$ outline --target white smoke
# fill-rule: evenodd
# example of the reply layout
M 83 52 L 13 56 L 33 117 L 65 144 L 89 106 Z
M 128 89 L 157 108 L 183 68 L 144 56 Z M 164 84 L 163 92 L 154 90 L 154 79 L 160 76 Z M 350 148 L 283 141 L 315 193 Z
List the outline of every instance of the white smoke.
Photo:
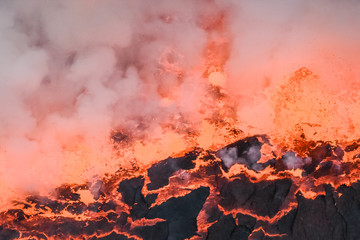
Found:
M 64 182 L 85 180 L 96 174 L 114 170 L 118 161 L 111 158 L 109 142 L 111 130 L 124 130 L 139 138 L 161 138 L 164 126 L 171 122 L 175 131 L 181 134 L 200 125 L 203 118 L 203 98 L 207 93 L 210 84 L 203 74 L 206 70 L 209 42 L 224 42 L 224 50 L 218 50 L 223 62 L 225 79 L 224 89 L 237 105 L 238 120 L 246 126 L 250 125 L 260 132 L 266 132 L 271 126 L 271 109 L 265 100 L 269 89 L 276 86 L 279 80 L 303 66 L 307 66 L 326 80 L 329 87 L 346 89 L 359 80 L 360 70 L 357 66 L 360 56 L 359 39 L 360 3 L 355 1 L 268 1 L 164 0 L 148 1 L 140 0 L 126 1 L 120 0 L 90 1 L 2 0 L 0 7 L 0 185 L 10 189 L 34 190 L 45 189 Z
M 311 163 L 311 158 L 308 157 L 302 158 L 299 156 L 298 156 L 293 152 L 287 152 L 283 155 L 282 160 L 284 164 L 287 169 L 295 169 L 303 167 L 306 163 L 307 164 Z
M 257 165 L 257 161 L 259 161 L 261 157 L 261 151 L 260 153 L 261 146 L 257 145 L 252 145 L 246 150 L 245 150 L 239 154 L 238 148 L 236 147 L 226 147 L 218 151 L 218 155 L 221 159 L 226 167 L 229 168 L 234 165 L 237 164 L 243 164 L 247 166 L 248 168 L 257 170 L 261 170 L 261 166 Z

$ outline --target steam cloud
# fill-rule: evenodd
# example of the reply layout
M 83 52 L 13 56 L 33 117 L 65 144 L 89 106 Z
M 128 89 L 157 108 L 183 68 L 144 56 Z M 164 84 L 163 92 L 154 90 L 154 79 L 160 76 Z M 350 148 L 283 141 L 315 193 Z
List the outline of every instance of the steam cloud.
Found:
M 112 131 L 123 131 L 135 139 L 162 139 L 166 128 L 175 129 L 169 135 L 173 142 L 162 142 L 163 151 L 176 145 L 181 150 L 183 143 L 178 138 L 187 131 L 201 128 L 203 119 L 210 117 L 204 113 L 204 106 L 216 104 L 214 98 L 206 98 L 212 85 L 219 85 L 234 102 L 236 117 L 246 133 L 268 133 L 274 130 L 274 112 L 269 99 L 284 77 L 303 67 L 307 67 L 319 76 L 324 87 L 319 93 L 319 99 L 323 91 L 327 91 L 327 95 L 347 93 L 358 86 L 360 54 L 360 33 L 358 29 L 360 22 L 360 1 L 305 1 L 301 0 L 285 1 L 255 1 L 221 0 L 180 1 L 158 0 L 154 1 L 134 0 L 79 1 L 69 0 L 57 1 L 35 0 L 23 1 L 5 0 L 0 2 L 0 75 L 0 184 L 4 190 L 41 191 L 65 182 L 85 181 L 95 175 L 115 170 L 119 160 L 111 154 L 110 136 Z M 345 124 L 356 126 L 354 122 L 357 115 L 345 116 Z M 331 114 L 344 110 L 344 105 L 337 105 Z M 319 108 L 303 114 L 311 114 Z M 144 152 L 151 151 L 143 146 Z

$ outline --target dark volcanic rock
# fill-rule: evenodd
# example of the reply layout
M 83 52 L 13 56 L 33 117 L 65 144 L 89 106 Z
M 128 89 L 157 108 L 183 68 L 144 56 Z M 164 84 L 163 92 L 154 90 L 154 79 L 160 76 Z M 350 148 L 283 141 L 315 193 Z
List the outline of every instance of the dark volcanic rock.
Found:
M 20 237 L 20 233 L 18 231 L 10 229 L 7 229 L 2 226 L 0 226 L 0 239 L 4 239 L 5 240 L 5 239 L 9 240 L 16 239 Z
M 133 220 L 143 218 L 147 213 L 149 209 L 149 205 L 146 203 L 144 199 L 142 199 L 138 201 L 137 202 L 135 205 L 134 204 L 130 211 L 130 216 Z
M 102 237 L 92 237 L 91 240 L 136 240 L 133 238 L 128 238 L 127 236 L 120 234 L 118 234 L 114 232 L 112 232 L 112 233 L 106 236 Z
M 356 177 L 360 166 L 359 155 L 354 153 L 353 161 L 343 161 L 344 153 L 358 149 L 360 143 L 354 143 L 343 150 L 338 146 L 333 146 L 323 142 L 312 142 L 304 151 L 309 155 L 303 158 L 293 152 L 278 156 L 271 152 L 267 162 L 257 163 L 261 156 L 261 146 L 268 143 L 265 137 L 255 136 L 241 140 L 229 145 L 216 153 L 212 151 L 192 152 L 181 158 L 169 158 L 159 162 L 148 169 L 148 175 L 150 182 L 147 186 L 149 191 L 142 191 L 145 183 L 146 175 L 123 180 L 116 186 L 121 175 L 116 175 L 103 182 L 99 180 L 91 185 L 64 185 L 56 189 L 55 194 L 48 197 L 40 196 L 28 196 L 23 204 L 17 203 L 23 209 L 9 209 L 1 214 L 4 225 L 0 226 L 0 239 L 16 239 L 20 237 L 28 239 L 89 239 L 116 240 L 141 239 L 148 240 L 204 238 L 208 240 L 216 239 L 227 240 L 243 239 L 258 240 L 285 240 L 360 239 L 360 182 L 334 189 L 328 185 L 318 185 L 324 178 L 340 182 L 348 177 Z M 231 165 L 240 163 L 257 172 L 269 165 L 273 174 L 270 179 L 280 177 L 275 180 L 260 181 L 255 178 L 248 178 L 246 173 L 240 173 L 236 176 L 224 173 Z M 313 191 L 321 191 L 325 189 L 326 194 L 318 196 L 314 199 L 307 199 L 298 191 L 295 198 L 294 192 L 305 185 Z M 88 189 L 94 196 L 95 202 L 88 204 L 82 201 L 81 195 L 76 192 L 80 189 Z M 172 193 L 182 188 L 191 188 L 195 185 L 202 184 L 209 187 L 200 187 L 181 197 L 172 197 Z M 291 173 L 282 171 L 291 168 L 303 168 L 303 178 L 294 177 L 294 182 L 290 179 Z M 197 218 L 201 210 L 206 224 L 200 227 L 209 226 L 206 233 L 198 232 Z M 276 215 L 283 208 L 297 206 L 284 216 L 280 214 Z M 178 184 L 153 192 L 169 184 L 169 178 L 176 174 L 172 180 Z M 179 170 L 187 170 L 195 168 L 195 158 L 201 157 L 197 170 L 184 172 Z M 154 206 L 159 193 L 162 198 L 162 204 Z M 79 218 L 79 214 L 84 214 L 90 218 Z M 120 134 L 115 140 L 122 141 Z M 248 212 L 251 216 L 242 214 Z
M 80 202 L 76 202 L 74 203 L 73 203 L 66 208 L 67 211 L 73 214 L 80 214 L 84 212 L 87 208 L 87 207 L 84 203 Z
M 221 216 L 219 220 L 208 229 L 208 235 L 206 239 L 209 240 L 214 240 L 221 239 L 226 240 L 231 239 L 232 234 L 234 231 L 236 227 L 236 225 L 235 221 L 231 215 L 227 215 L 225 216 Z
M 100 210 L 100 208 L 102 204 L 98 202 L 94 202 L 94 203 L 89 204 L 87 208 L 87 210 L 94 212 L 99 212 Z
M 309 156 L 312 160 L 311 159 L 311 163 L 307 164 L 303 167 L 305 171 L 305 175 L 314 172 L 319 163 L 327 157 L 333 156 L 333 152 L 332 147 L 330 144 L 323 144 L 319 146 L 310 151 Z
M 246 204 L 248 199 L 254 194 L 256 190 L 256 186 L 243 176 L 241 176 L 241 179 L 236 179 L 232 181 L 230 181 L 224 184 L 220 190 L 220 194 L 221 198 L 220 205 L 224 207 L 227 210 L 237 208 L 242 206 Z
M 274 235 L 270 236 L 264 233 L 264 231 L 260 230 L 257 231 L 253 233 L 252 234 L 249 239 L 252 240 L 289 240 L 289 238 L 285 236 L 278 236 Z M 305 239 L 308 240 L 313 240 L 311 239 Z
M 153 202 L 154 204 L 157 198 L 158 194 L 157 193 L 155 194 L 148 194 L 145 198 L 146 203 L 149 205 L 153 204 Z
M 253 230 L 256 223 L 256 218 L 252 217 L 248 215 L 243 215 L 245 214 L 238 213 L 236 216 L 238 224 L 238 225 L 248 229 L 251 232 Z
M 281 219 L 279 221 L 276 225 L 277 231 L 282 234 L 287 234 L 288 238 L 297 240 L 306 239 L 331 239 L 335 240 L 348 239 L 346 231 L 346 223 L 343 217 L 338 210 L 333 197 L 333 191 L 328 187 L 326 187 L 326 196 L 322 195 L 318 196 L 314 200 L 305 198 L 298 192 L 297 197 L 298 205 L 297 209 L 293 210 Z M 358 238 L 349 238 L 353 240 Z
M 80 199 L 80 195 L 72 191 L 74 190 L 70 187 L 72 186 L 64 185 L 60 187 L 55 189 L 57 196 L 58 199 L 65 200 L 69 200 L 76 201 Z
M 218 209 L 219 208 L 214 206 L 214 207 L 211 208 L 206 210 L 207 216 L 208 216 L 207 220 L 210 224 L 211 223 L 216 221 L 224 214 Z
M 151 204 L 155 202 L 158 194 L 149 194 L 145 198 L 141 191 L 144 185 L 144 178 L 139 177 L 137 178 L 128 179 L 123 181 L 119 184 L 118 192 L 122 193 L 122 198 L 123 202 L 130 206 L 131 205 L 130 216 L 133 220 L 143 218 L 148 211 Z M 116 207 L 116 204 L 113 205 Z M 111 209 L 114 210 L 116 209 Z
M 259 215 L 264 216 L 268 216 L 273 217 L 277 213 L 288 194 L 288 193 L 293 182 L 289 179 L 283 179 L 272 181 L 264 181 L 256 183 L 253 183 L 248 179 L 245 176 L 241 175 L 240 178 L 226 183 L 224 185 L 220 190 L 220 194 L 221 198 L 220 204 L 227 210 L 238 208 L 242 207 L 250 210 Z
M 125 235 L 116 233 L 114 232 L 112 232 L 112 233 L 106 236 L 102 237 L 92 237 L 91 240 L 135 240 L 134 238 L 130 238 Z
M 276 233 L 285 234 L 289 237 L 293 234 L 292 233 L 294 225 L 294 220 L 297 214 L 297 209 L 293 209 L 295 210 L 292 210 L 286 215 L 279 220 L 274 226 L 275 230 L 274 230 Z
M 170 238 L 169 237 L 169 226 L 168 222 L 159 222 L 152 226 L 147 226 L 137 227 L 133 229 L 134 233 L 138 235 L 145 240 L 163 240 L 172 239 Z M 179 238 L 174 238 L 177 239 Z
M 26 198 L 26 201 L 29 203 L 35 204 L 35 208 L 37 209 L 41 209 L 45 210 L 46 208 L 50 208 L 53 213 L 59 213 L 64 209 L 67 207 L 68 203 L 63 203 L 59 201 L 52 200 L 46 197 L 38 196 L 31 196 Z
M 360 185 L 359 181 L 353 184 L 349 187 L 345 186 L 341 186 L 338 190 L 339 193 L 342 193 L 342 196 L 336 200 L 336 206 L 344 221 L 346 225 L 346 234 L 349 239 L 360 239 Z
M 112 210 L 115 211 L 117 205 L 114 201 L 110 200 L 105 202 L 104 202 L 100 205 L 99 209 L 102 211 L 106 211 L 104 212 Z
M 193 161 L 198 157 L 198 152 L 195 151 L 188 154 L 183 157 L 175 158 L 169 158 L 159 162 L 154 165 L 148 169 L 148 175 L 151 182 L 147 186 L 149 190 L 155 190 L 160 188 L 169 184 L 169 177 L 175 172 L 181 169 L 186 170 L 191 169 L 195 167 L 195 163 Z
M 336 146 L 333 151 L 335 155 L 335 158 L 338 160 L 342 160 L 344 155 L 344 151 L 341 147 L 337 146 Z
M 140 177 L 136 177 L 138 178 L 133 178 L 124 180 L 120 183 L 118 188 L 118 192 L 122 194 L 122 199 L 124 203 L 130 206 L 134 205 L 137 200 L 138 202 L 139 198 L 143 198 L 141 191 L 144 185 L 144 178 Z
M 128 214 L 124 212 L 122 212 L 119 217 L 118 219 L 117 217 L 116 224 L 116 225 L 121 226 L 125 225 L 126 223 L 127 225 L 128 215 Z
M 91 221 L 87 222 L 87 225 L 83 228 L 83 232 L 87 235 L 91 235 L 99 231 L 104 232 L 109 232 L 113 230 L 114 226 L 114 224 L 110 223 L 109 222 L 105 217 L 102 218 L 96 221 Z
M 239 213 L 237 215 L 238 224 L 237 226 L 235 219 L 230 215 L 223 215 L 219 218 L 217 222 L 212 225 L 208 230 L 207 240 L 215 240 L 219 239 L 226 240 L 246 240 L 253 230 L 256 222 L 256 219 L 250 216 L 244 215 Z
M 341 170 L 335 166 L 334 165 L 332 161 L 324 161 L 320 163 L 318 168 L 313 174 L 314 178 L 318 178 L 331 175 L 332 176 L 336 176 L 342 174 Z
M 331 192 L 328 190 L 326 196 L 319 196 L 314 200 L 303 198 L 301 195 L 297 195 L 298 206 L 294 221 L 293 230 L 292 234 L 294 239 L 345 239 L 345 225 L 344 221 L 342 217 L 338 212 Z
M 210 189 L 207 187 L 201 187 L 194 190 L 188 194 L 183 197 L 175 198 L 171 198 L 167 201 L 161 204 L 150 209 L 145 218 L 151 219 L 160 218 L 165 220 L 168 225 L 168 239 L 182 239 L 189 238 L 196 234 L 197 228 L 197 221 L 196 219 L 202 207 L 210 192 Z
M 87 206 L 87 210 L 94 212 L 106 211 L 105 212 L 112 210 L 115 211 L 117 204 L 114 202 L 110 200 L 105 202 L 99 203 L 101 202 L 96 202 L 92 203 Z
M 131 210 L 130 211 L 130 215 L 133 220 L 143 218 L 147 213 L 151 204 L 155 202 L 156 199 L 158 194 L 148 194 L 144 199 L 143 195 L 141 195 L 142 197 L 136 200 L 135 204 L 133 205 Z
M 57 236 L 55 237 L 62 238 L 66 238 L 65 236 L 69 235 L 74 236 L 78 236 L 82 234 L 84 230 L 82 230 L 85 225 L 83 222 L 78 222 L 72 219 L 66 219 L 62 218 L 64 219 L 59 219 L 55 224 L 52 222 L 44 222 L 41 227 L 45 230 L 46 235 Z M 92 234 L 96 230 L 91 230 Z
M 344 152 L 350 152 L 356 150 L 360 145 L 357 143 L 355 142 L 350 145 L 346 146 L 344 150 L 346 151 Z
M 7 213 L 12 216 L 14 217 L 14 221 L 16 222 L 20 222 L 24 220 L 30 216 L 28 215 L 26 215 L 23 210 L 19 209 L 11 209 L 7 210 Z

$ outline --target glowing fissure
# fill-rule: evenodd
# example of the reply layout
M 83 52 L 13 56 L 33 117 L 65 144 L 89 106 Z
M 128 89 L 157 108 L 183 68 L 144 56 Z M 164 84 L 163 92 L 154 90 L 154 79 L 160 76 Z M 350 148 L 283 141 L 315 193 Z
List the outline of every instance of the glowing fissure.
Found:
M 263 233 L 270 236 L 288 236 L 273 227 L 298 208 L 299 201 L 303 198 L 315 201 L 331 191 L 336 195 L 335 199 L 341 199 L 343 191 L 347 195 L 345 185 L 350 186 L 357 182 L 359 172 L 358 163 L 358 151 L 355 143 L 343 149 L 322 143 L 309 144 L 307 154 L 309 159 L 304 165 L 290 169 L 286 168 L 289 157 L 286 152 L 278 153 L 273 152 L 273 158 L 261 161 L 261 158 L 267 158 L 268 147 L 274 147 L 265 135 L 246 138 L 229 145 L 218 151 L 205 151 L 200 148 L 181 157 L 169 158 L 154 164 L 144 172 L 140 172 L 137 168 L 120 170 L 113 176 L 99 180 L 95 185 L 64 185 L 57 189 L 52 197 L 42 196 L 30 196 L 24 201 L 16 203 L 14 207 L 1 214 L 1 225 L 14 232 L 14 236 L 25 238 L 46 236 L 57 239 L 88 239 L 115 234 L 135 239 L 148 236 L 142 231 L 154 231 L 162 225 L 177 222 L 183 227 L 189 227 L 191 223 L 182 222 L 181 205 L 199 204 L 194 216 L 197 220 L 196 228 L 200 237 L 212 236 L 212 229 L 223 221 L 241 218 L 254 223 L 249 234 L 250 239 L 258 234 Z M 244 156 L 244 162 L 238 162 L 229 167 L 217 156 L 226 148 L 236 148 L 237 152 L 236 160 L 239 156 Z M 255 162 L 252 156 L 246 155 L 254 146 L 261 157 Z M 178 234 L 176 229 L 169 229 L 168 236 Z M 234 222 L 234 228 L 240 227 L 242 223 Z M 89 192 L 90 199 L 85 198 L 84 192 Z M 355 156 L 351 162 L 347 160 L 349 156 Z M 254 171 L 254 162 L 259 164 Z M 189 233 L 183 232 L 188 237 L 193 236 Z M 269 203 L 266 198 L 272 199 Z M 252 166 L 245 162 L 251 162 Z

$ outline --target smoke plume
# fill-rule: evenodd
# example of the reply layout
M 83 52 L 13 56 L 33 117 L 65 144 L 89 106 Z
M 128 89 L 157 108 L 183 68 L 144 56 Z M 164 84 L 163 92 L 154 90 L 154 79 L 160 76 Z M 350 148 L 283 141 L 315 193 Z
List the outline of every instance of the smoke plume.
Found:
M 46 191 L 59 184 L 89 181 L 95 176 L 116 171 L 119 164 L 146 164 L 181 151 L 194 144 L 188 135 L 201 147 L 210 147 L 226 138 L 217 139 L 219 122 L 224 121 L 242 130 L 244 134 L 265 133 L 283 138 L 292 133 L 315 139 L 333 140 L 337 138 L 348 140 L 358 137 L 356 130 L 360 125 L 359 98 L 357 91 L 359 86 L 360 38 L 360 1 L 311 1 L 295 0 L 289 1 L 187 0 L 125 1 L 121 0 L 89 1 L 3 0 L 0 5 L 0 185 L 5 197 L 11 192 Z M 119 138 L 127 141 L 115 149 L 113 136 L 117 133 Z M 293 73 L 304 67 L 308 68 L 299 73 L 310 71 L 304 78 Z M 120 149 L 130 149 L 130 153 Z

